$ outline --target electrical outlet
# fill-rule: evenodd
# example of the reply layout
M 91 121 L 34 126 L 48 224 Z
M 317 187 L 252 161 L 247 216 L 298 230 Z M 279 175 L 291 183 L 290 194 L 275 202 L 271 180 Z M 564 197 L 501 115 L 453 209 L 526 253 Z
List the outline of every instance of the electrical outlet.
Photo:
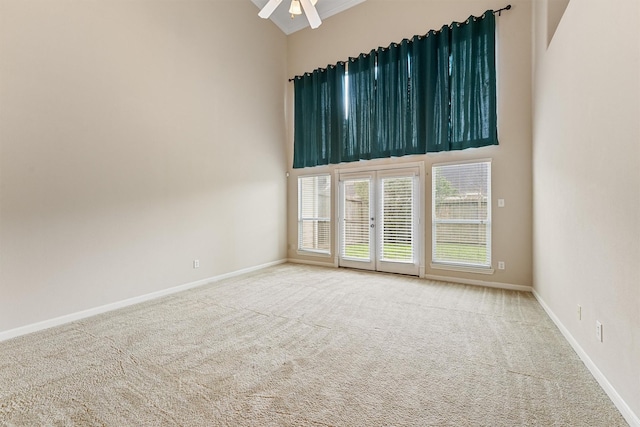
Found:
M 200 263 L 197 259 L 193 261 L 193 268 L 196 269 L 200 267 Z
M 501 261 L 499 261 L 498 264 L 498 269 L 501 270 L 505 270 L 505 262 Z
M 582 318 L 582 309 L 581 305 L 577 305 L 577 314 L 578 320 L 581 320 Z
M 600 321 L 596 321 L 596 338 L 597 338 L 599 342 L 603 342 L 603 327 L 601 322 Z
M 505 207 L 505 200 L 503 199 L 498 199 L 498 207 L 503 208 L 501 207 Z

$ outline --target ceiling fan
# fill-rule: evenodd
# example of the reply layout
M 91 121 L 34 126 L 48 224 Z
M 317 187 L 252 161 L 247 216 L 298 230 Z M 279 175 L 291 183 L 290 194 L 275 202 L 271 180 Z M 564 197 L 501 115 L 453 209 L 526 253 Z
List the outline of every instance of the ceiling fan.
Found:
M 315 7 L 317 0 L 292 0 L 289 11 L 293 19 L 293 16 L 302 14 L 302 8 L 306 16 L 312 29 L 318 28 L 322 22 L 318 13 Z M 269 0 L 259 13 L 260 18 L 268 19 L 283 0 Z

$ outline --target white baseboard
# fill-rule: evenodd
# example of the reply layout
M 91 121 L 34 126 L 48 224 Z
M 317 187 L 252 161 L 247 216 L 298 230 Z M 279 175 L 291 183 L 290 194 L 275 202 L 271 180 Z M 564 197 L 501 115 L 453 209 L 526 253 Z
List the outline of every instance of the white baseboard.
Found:
M 306 260 L 293 258 L 288 258 L 287 262 L 291 263 L 308 265 L 326 267 L 331 267 L 329 268 L 338 267 L 334 263 L 332 258 L 329 262 L 323 262 Z
M 287 262 L 286 259 L 276 261 L 231 272 L 203 279 L 151 293 L 139 296 L 70 314 L 5 331 L 0 333 L 0 342 L 13 338 L 68 323 L 125 307 L 144 302 L 190 289 L 225 279 L 237 276 L 251 272 Z
M 611 400 L 631 427 L 640 427 L 640 418 L 632 410 L 629 406 L 619 394 L 605 376 L 598 368 L 581 346 L 541 297 L 534 289 L 533 294 L 545 311 L 555 324 L 589 370 Z
M 505 283 L 484 281 L 478 280 L 457 278 L 445 276 L 429 275 L 424 274 L 424 267 L 421 267 L 419 277 L 431 280 L 454 283 L 480 286 L 494 288 L 527 292 L 532 292 L 532 287 Z M 289 258 L 286 262 L 325 267 L 338 267 L 337 265 L 333 265 L 330 263 L 325 263 L 299 259 Z
M 457 278 L 446 276 L 442 276 L 425 274 L 424 278 L 426 279 L 447 282 L 486 287 L 508 290 L 520 291 L 527 292 L 532 292 L 532 287 L 528 286 L 504 283 L 470 279 Z

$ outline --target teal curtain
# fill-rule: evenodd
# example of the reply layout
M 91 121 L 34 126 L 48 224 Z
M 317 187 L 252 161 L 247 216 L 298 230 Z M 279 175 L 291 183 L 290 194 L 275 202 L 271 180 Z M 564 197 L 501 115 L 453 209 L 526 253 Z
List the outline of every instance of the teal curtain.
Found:
M 376 157 L 375 154 L 378 150 L 375 137 L 376 131 L 374 121 L 376 114 L 375 96 L 376 84 L 376 63 L 375 52 L 373 51 L 368 54 L 361 54 L 356 58 L 351 58 L 348 64 L 347 131 L 347 136 L 341 154 L 341 160 L 347 162 L 370 159 Z
M 408 40 L 404 40 L 401 44 L 393 44 L 387 48 L 380 48 L 376 51 L 377 61 L 377 72 L 375 98 L 376 106 L 374 120 L 375 136 L 374 145 L 375 149 L 372 153 L 372 157 L 378 158 L 414 154 L 418 152 L 411 138 L 412 119 L 411 112 L 413 108 L 411 104 L 409 72 L 410 61 Z
M 294 127 L 294 168 L 310 167 L 314 166 L 340 162 L 340 148 L 343 144 L 346 123 L 344 98 L 345 84 L 345 63 L 339 63 L 333 66 L 294 78 L 294 106 L 295 110 Z
M 471 17 L 463 24 L 452 24 L 451 35 L 451 82 L 450 149 L 457 150 L 498 144 L 497 131 L 496 94 L 495 43 L 495 18 L 492 11 L 487 11 L 479 18 Z
M 495 55 L 495 16 L 490 9 L 480 17 L 471 17 L 464 23 L 454 23 L 439 30 L 372 51 L 349 60 L 348 73 L 344 63 L 298 77 L 294 80 L 295 96 L 294 168 L 425 153 L 475 148 L 498 144 Z
M 450 150 L 449 134 L 450 93 L 449 88 L 450 29 L 445 25 L 440 31 L 431 31 L 425 36 L 415 36 L 412 41 L 410 53 L 411 57 L 411 92 L 413 108 L 411 112 L 413 126 L 412 135 L 419 153 L 446 151 Z

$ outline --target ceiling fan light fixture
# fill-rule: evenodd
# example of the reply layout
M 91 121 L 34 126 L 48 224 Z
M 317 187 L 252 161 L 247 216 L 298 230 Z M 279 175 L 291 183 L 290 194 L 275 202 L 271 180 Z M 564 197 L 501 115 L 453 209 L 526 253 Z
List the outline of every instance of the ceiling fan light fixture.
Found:
M 292 0 L 289 11 L 293 18 L 294 15 L 301 15 L 302 13 L 301 5 L 300 4 L 299 0 Z
M 289 12 L 292 19 L 297 15 L 305 14 L 311 28 L 314 29 L 318 28 L 322 22 L 318 12 L 315 7 L 317 0 L 292 0 L 290 5 Z M 267 0 L 265 5 L 258 14 L 261 18 L 268 19 L 280 4 L 284 0 Z

